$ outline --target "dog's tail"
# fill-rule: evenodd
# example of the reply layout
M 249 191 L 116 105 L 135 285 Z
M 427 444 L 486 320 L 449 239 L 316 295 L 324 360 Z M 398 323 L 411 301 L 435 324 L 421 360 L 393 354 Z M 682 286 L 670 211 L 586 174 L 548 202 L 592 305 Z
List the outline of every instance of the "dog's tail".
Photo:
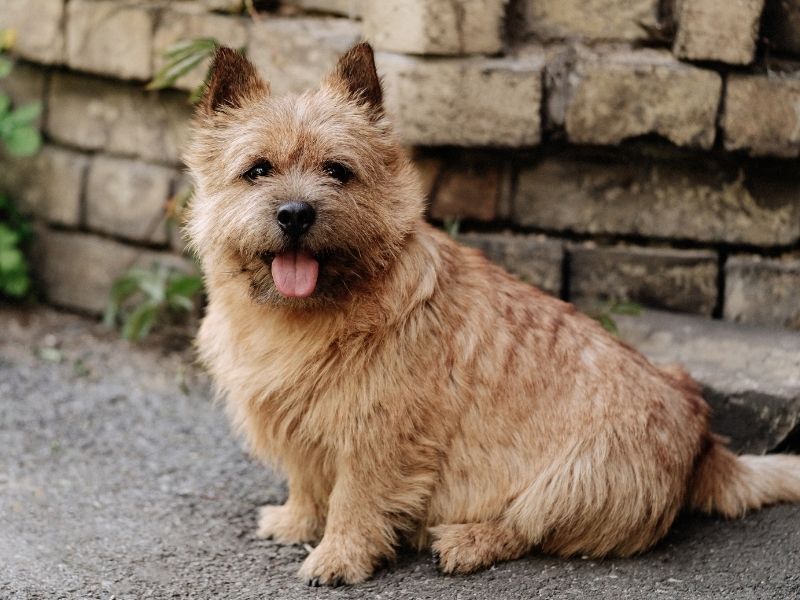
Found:
M 699 459 L 689 491 L 689 508 L 708 513 L 718 513 L 730 518 L 740 517 L 748 511 L 770 504 L 781 502 L 800 502 L 800 456 L 784 455 L 750 456 L 737 456 L 725 447 L 720 438 L 710 436 L 706 451 Z

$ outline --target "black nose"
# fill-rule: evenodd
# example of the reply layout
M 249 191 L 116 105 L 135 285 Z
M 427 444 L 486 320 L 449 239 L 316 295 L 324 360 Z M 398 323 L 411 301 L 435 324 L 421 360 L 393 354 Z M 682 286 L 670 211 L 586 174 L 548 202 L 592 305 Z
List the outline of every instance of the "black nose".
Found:
M 279 225 L 284 232 L 291 237 L 296 238 L 300 236 L 308 230 L 314 222 L 316 214 L 314 209 L 308 202 L 289 202 L 279 207 L 277 213 L 277 220 Z

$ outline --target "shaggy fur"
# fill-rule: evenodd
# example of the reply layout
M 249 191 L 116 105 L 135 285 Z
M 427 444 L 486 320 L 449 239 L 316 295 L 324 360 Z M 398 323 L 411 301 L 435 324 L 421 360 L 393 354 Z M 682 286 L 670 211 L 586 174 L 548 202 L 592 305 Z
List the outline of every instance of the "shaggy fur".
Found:
M 275 99 L 244 57 L 224 48 L 217 53 L 211 85 L 197 115 L 187 159 L 197 186 L 188 232 L 206 273 L 210 302 L 198 339 L 199 350 L 226 401 L 230 417 L 258 458 L 280 464 L 289 478 L 287 504 L 261 508 L 257 534 L 287 543 L 318 542 L 299 574 L 313 585 L 363 582 L 403 539 L 431 548 L 446 573 L 465 573 L 536 550 L 562 555 L 630 555 L 647 549 L 663 537 L 680 510 L 687 507 L 733 517 L 769 502 L 800 500 L 800 459 L 791 456 L 735 458 L 709 430 L 709 410 L 696 385 L 680 369 L 660 370 L 573 307 L 523 283 L 423 222 L 422 190 L 383 113 L 380 86 L 369 45 L 361 44 L 346 54 L 319 90 Z M 293 248 L 276 223 L 277 206 L 297 199 L 314 205 L 318 217 L 298 244 L 319 262 L 319 279 L 310 297 L 292 298 L 279 294 L 269 268 L 276 256 Z M 353 178 L 342 183 L 325 174 L 331 160 L 352 170 Z M 242 174 L 257 163 L 269 164 L 269 175 L 250 182 Z

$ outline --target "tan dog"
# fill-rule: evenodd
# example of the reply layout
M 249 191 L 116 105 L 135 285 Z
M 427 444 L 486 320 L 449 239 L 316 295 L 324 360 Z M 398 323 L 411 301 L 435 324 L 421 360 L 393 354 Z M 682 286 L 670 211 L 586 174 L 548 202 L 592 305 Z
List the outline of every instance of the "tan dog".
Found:
M 347 53 L 318 91 L 275 99 L 248 60 L 226 48 L 218 51 L 210 84 L 195 121 L 194 140 L 187 157 L 198 190 L 188 230 L 206 272 L 210 301 L 198 340 L 200 351 L 226 401 L 231 418 L 259 459 L 279 462 L 289 477 L 288 503 L 262 508 L 257 534 L 287 543 L 318 542 L 299 572 L 311 584 L 355 583 L 367 579 L 403 538 L 432 548 L 444 573 L 465 573 L 525 554 L 532 548 L 561 555 L 630 555 L 647 549 L 663 537 L 680 510 L 686 507 L 733 517 L 770 502 L 800 500 L 800 457 L 735 457 L 708 430 L 708 409 L 695 384 L 680 370 L 661 371 L 574 308 L 523 283 L 424 223 L 421 188 L 383 113 L 381 87 L 369 45 L 360 44 Z

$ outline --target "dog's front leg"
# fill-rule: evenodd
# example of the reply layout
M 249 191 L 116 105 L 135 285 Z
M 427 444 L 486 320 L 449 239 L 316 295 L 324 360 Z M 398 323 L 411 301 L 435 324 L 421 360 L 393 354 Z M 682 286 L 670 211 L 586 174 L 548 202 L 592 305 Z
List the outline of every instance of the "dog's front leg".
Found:
M 288 476 L 289 494 L 287 502 L 283 505 L 265 505 L 260 508 L 257 537 L 270 538 L 280 543 L 292 544 L 319 541 L 324 527 L 325 511 L 324 497 L 330 491 L 323 488 L 324 477 L 290 463 L 286 467 Z
M 357 583 L 368 579 L 380 560 L 393 557 L 398 528 L 408 524 L 426 497 L 430 471 L 422 466 L 401 471 L 396 465 L 380 464 L 373 460 L 353 458 L 344 462 L 346 466 L 340 468 L 330 497 L 325 533 L 320 543 L 307 558 L 300 569 L 300 575 L 310 585 L 332 585 Z

